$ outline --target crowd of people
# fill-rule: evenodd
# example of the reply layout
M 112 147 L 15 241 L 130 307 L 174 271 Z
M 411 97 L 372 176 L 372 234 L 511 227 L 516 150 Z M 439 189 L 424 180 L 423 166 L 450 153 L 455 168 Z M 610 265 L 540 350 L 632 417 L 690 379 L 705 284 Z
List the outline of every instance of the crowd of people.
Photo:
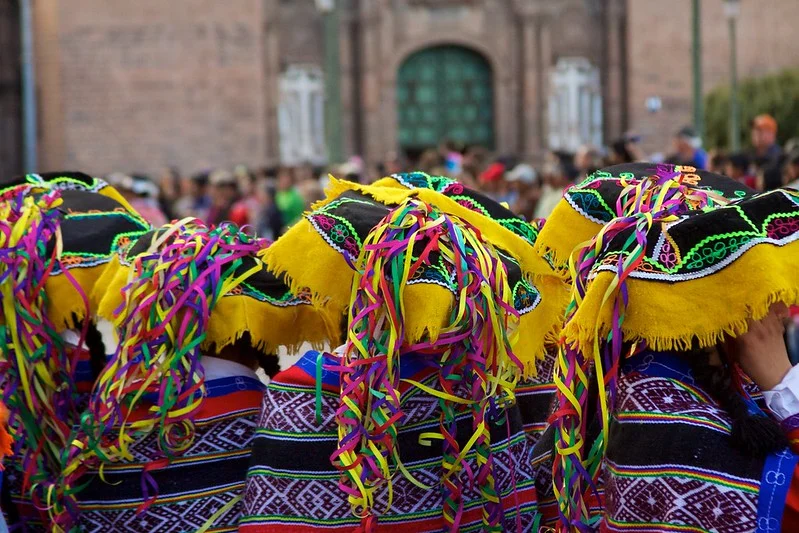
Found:
M 120 172 L 99 178 L 73 171 L 0 178 L 0 531 L 174 532 L 584 531 L 799 531 L 799 373 L 788 352 L 798 342 L 784 330 L 799 305 L 799 167 L 794 147 L 776 145 L 777 122 L 763 114 L 752 123 L 752 152 L 706 154 L 690 127 L 676 133 L 672 156 L 644 162 L 634 134 L 613 143 L 607 154 L 588 146 L 572 154 L 551 152 L 539 167 L 510 156 L 494 158 L 449 142 L 420 155 L 417 171 L 392 154 L 372 171 L 358 158 L 334 168 L 220 169 L 188 176 L 169 168 L 158 180 Z M 277 352 L 304 347 L 298 361 L 281 370 Z
M 618 164 L 646 161 L 688 165 L 728 176 L 755 190 L 766 191 L 785 186 L 799 186 L 799 139 L 791 140 L 782 148 L 777 142 L 778 123 L 770 115 L 764 114 L 754 118 L 751 127 L 751 149 L 734 152 L 703 149 L 701 140 L 692 127 L 684 127 L 675 133 L 667 154 L 645 154 L 640 146 L 641 136 L 630 133 L 604 147 L 585 145 L 575 152 L 551 151 L 538 166 L 510 154 L 493 157 L 481 146 L 464 146 L 444 140 L 439 147 L 422 152 L 415 161 L 393 153 L 370 168 L 357 156 L 341 165 L 325 168 L 315 167 L 310 164 L 253 169 L 242 167 L 201 172 L 183 177 L 177 169 L 168 168 L 154 179 L 144 175 L 115 173 L 106 177 L 150 222 L 157 225 L 174 218 L 195 217 L 214 225 L 228 219 L 241 226 L 249 226 L 259 235 L 272 239 L 276 238 L 301 217 L 302 212 L 324 196 L 324 191 L 330 174 L 352 181 L 367 184 L 393 174 L 417 170 L 433 175 L 446 175 L 509 206 L 516 213 L 528 220 L 546 218 L 560 199 L 564 190 L 600 168 Z

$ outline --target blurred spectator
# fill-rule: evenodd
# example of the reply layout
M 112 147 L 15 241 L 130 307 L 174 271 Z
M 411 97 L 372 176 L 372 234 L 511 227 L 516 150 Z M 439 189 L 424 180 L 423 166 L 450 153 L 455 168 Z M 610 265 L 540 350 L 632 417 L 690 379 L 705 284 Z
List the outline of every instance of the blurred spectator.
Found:
M 168 167 L 163 170 L 159 180 L 160 195 L 159 196 L 159 205 L 162 212 L 166 215 L 167 219 L 171 220 L 176 218 L 174 207 L 180 196 L 181 179 L 179 171 L 173 167 Z
M 788 159 L 785 165 L 784 174 L 784 180 L 785 186 L 790 188 L 799 189 L 799 152 L 794 152 Z
M 515 195 L 514 201 L 509 203 L 511 209 L 517 214 L 522 216 L 527 220 L 531 220 L 534 214 L 537 203 L 542 189 L 538 185 L 538 177 L 537 173 L 533 167 L 524 163 L 519 164 L 506 174 L 505 178 Z
M 208 172 L 202 172 L 181 180 L 180 187 L 181 197 L 177 200 L 173 206 L 173 211 L 174 217 L 180 219 L 188 217 L 194 217 L 204 221 L 208 221 L 208 216 L 211 205 L 211 200 L 207 193 L 209 177 Z
M 740 152 L 729 155 L 724 171 L 722 173 L 744 185 L 753 189 L 757 188 L 757 178 L 749 172 L 750 168 L 750 159 L 746 153 Z
M 161 210 L 158 204 L 158 197 L 159 189 L 150 179 L 142 175 L 129 175 L 122 173 L 113 173 L 106 178 L 106 181 L 117 189 L 122 195 L 141 216 L 149 223 L 155 227 L 159 227 L 167 223 L 167 218 Z
M 407 171 L 407 165 L 403 157 L 397 152 L 389 152 L 386 156 L 384 163 L 384 167 L 380 173 L 379 171 L 380 177 L 391 176 L 389 175 L 405 172 Z
M 722 151 L 716 150 L 709 153 L 708 166 L 707 170 L 719 174 L 726 174 L 727 170 L 727 166 L 729 159 L 727 155 Z
M 275 203 L 275 191 L 266 180 L 261 180 L 256 183 L 256 196 L 260 210 L 255 222 L 254 222 L 258 236 L 273 240 L 277 239 L 282 233 L 284 226 L 280 212 Z
M 324 189 L 316 173 L 312 167 L 308 166 L 298 172 L 296 168 L 294 174 L 297 189 L 303 199 L 306 210 L 316 202 L 324 199 Z
M 359 162 L 351 159 L 347 162 L 339 166 L 335 173 L 338 176 L 342 179 L 357 183 L 362 183 L 362 174 L 363 170 Z
M 493 198 L 499 201 L 500 196 L 504 194 L 505 183 L 503 179 L 506 169 L 505 165 L 499 161 L 495 161 L 486 168 L 479 176 L 479 184 L 482 191 Z
M 462 146 L 458 146 L 454 141 L 446 140 L 439 147 L 439 154 L 443 160 L 443 166 L 447 176 L 456 176 L 461 173 L 463 161 Z
M 693 128 L 686 126 L 677 132 L 673 140 L 673 145 L 674 153 L 667 158 L 667 162 L 672 164 L 690 166 L 703 170 L 707 168 L 707 154 L 701 147 L 701 140 L 697 135 Z
M 612 142 L 611 144 L 607 162 L 609 167 L 610 166 L 627 163 L 635 162 L 636 158 L 632 149 L 632 144 L 625 136 Z
M 547 218 L 560 200 L 566 188 L 570 186 L 576 176 L 576 170 L 567 158 L 562 154 L 549 154 L 547 158 L 548 159 L 544 166 L 543 177 L 543 184 L 539 199 L 534 214 L 534 218 Z M 568 165 L 564 164 L 569 161 Z
M 235 210 L 233 209 L 239 199 L 239 192 L 237 178 L 229 171 L 220 169 L 215 171 L 210 174 L 209 178 L 211 197 L 211 206 L 209 210 L 207 223 L 217 225 L 227 221 L 233 222 L 239 226 L 246 225 L 248 221 L 246 210 L 239 205 L 237 205 Z
M 590 145 L 582 145 L 577 151 L 574 157 L 574 165 L 578 174 L 578 179 L 582 180 L 590 175 L 603 166 L 601 154 L 599 152 L 596 148 Z
M 762 190 L 768 191 L 780 187 L 782 183 L 781 167 L 784 160 L 783 151 L 777 143 L 777 122 L 773 117 L 767 114 L 761 114 L 754 118 L 751 125 L 751 140 L 753 147 L 752 159 L 757 173 L 761 181 Z
M 437 150 L 432 149 L 428 149 L 421 154 L 418 165 L 418 169 L 431 175 L 435 175 L 438 169 L 443 168 L 443 160 Z
M 305 209 L 305 201 L 295 186 L 291 169 L 287 167 L 283 167 L 278 170 L 277 181 L 277 191 L 274 198 L 276 206 L 280 213 L 283 224 L 287 227 L 293 225 L 302 215 Z

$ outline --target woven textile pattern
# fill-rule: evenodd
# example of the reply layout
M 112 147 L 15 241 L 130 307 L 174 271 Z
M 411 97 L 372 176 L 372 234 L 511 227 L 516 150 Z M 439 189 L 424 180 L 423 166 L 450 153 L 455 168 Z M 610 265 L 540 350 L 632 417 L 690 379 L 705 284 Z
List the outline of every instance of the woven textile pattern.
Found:
M 251 406 L 208 418 L 198 418 L 195 442 L 178 461 L 156 472 L 158 485 L 158 498 L 144 513 L 138 514 L 137 509 L 143 500 L 139 481 L 142 477 L 144 464 L 163 458 L 157 449 L 156 436 L 152 434 L 137 442 L 130 448 L 135 461 L 112 466 L 106 470 L 106 479 L 113 484 L 116 478 L 126 482 L 118 492 L 95 477 L 80 497 L 81 525 L 87 532 L 133 531 L 184 532 L 196 531 L 217 513 L 221 512 L 208 531 L 235 531 L 242 512 L 241 501 L 231 506 L 231 502 L 242 495 L 258 413 L 257 407 Z M 225 396 L 213 400 L 224 401 Z
M 315 417 L 315 388 L 273 381 L 268 388 L 256 437 L 245 497 L 245 515 L 241 531 L 297 531 L 323 527 L 335 531 L 353 531 L 361 522 L 353 515 L 345 494 L 338 487 L 339 473 L 331 466 L 329 458 L 337 444 L 334 414 L 338 406 L 338 396 L 327 392 L 321 393 L 322 424 L 317 424 Z M 378 494 L 375 509 L 380 512 L 379 531 L 440 531 L 445 527 L 441 515 L 443 502 L 440 488 L 441 466 L 440 445 L 422 446 L 412 439 L 421 432 L 437 430 L 439 423 L 438 400 L 416 389 L 403 394 L 402 404 L 405 415 L 399 434 L 399 442 L 405 444 L 401 451 L 405 466 L 417 481 L 432 488 L 425 489 L 411 482 L 398 472 L 394 475 L 394 496 L 391 509 L 384 514 L 388 495 L 383 491 Z M 505 438 L 492 439 L 492 448 L 495 454 L 496 480 L 505 508 L 505 530 L 510 531 L 530 531 L 534 517 L 532 466 L 530 460 L 531 445 L 521 429 L 521 422 L 517 419 L 517 427 L 509 433 L 505 424 L 491 431 Z M 465 491 L 465 506 L 469 519 L 462 524 L 462 531 L 476 531 L 482 527 L 480 493 L 474 486 Z M 295 461 L 298 456 L 305 457 L 302 462 Z M 425 380 L 426 384 L 433 385 L 433 380 Z M 316 457 L 309 457 L 305 450 Z
M 610 531 L 685 531 L 680 526 L 691 525 L 690 531 L 722 531 L 731 533 L 753 531 L 757 528 L 759 490 L 763 460 L 744 457 L 729 447 L 730 421 L 728 416 L 697 388 L 673 379 L 649 376 L 632 371 L 621 379 L 619 385 L 618 408 L 614 415 L 605 470 L 607 515 L 605 527 Z M 663 439 L 670 435 L 667 448 L 653 446 L 655 439 Z

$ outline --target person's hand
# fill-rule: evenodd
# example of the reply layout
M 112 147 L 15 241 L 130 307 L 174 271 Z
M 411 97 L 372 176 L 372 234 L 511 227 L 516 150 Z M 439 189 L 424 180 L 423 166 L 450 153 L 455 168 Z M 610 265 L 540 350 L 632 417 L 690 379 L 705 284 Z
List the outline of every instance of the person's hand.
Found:
M 739 364 L 741 368 L 758 386 L 762 390 L 770 390 L 777 386 L 791 368 L 784 340 L 784 319 L 788 314 L 788 308 L 783 304 L 775 304 L 771 309 L 768 315 L 759 321 L 750 321 L 748 332 L 736 338 L 727 340 L 725 346 L 727 353 Z

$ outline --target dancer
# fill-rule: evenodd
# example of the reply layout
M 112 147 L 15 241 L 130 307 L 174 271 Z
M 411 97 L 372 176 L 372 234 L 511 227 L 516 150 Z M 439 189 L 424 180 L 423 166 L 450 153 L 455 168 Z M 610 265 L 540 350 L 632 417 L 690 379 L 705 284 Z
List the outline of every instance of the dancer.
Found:
M 576 255 L 571 302 L 568 308 L 556 378 L 560 413 L 553 424 L 557 451 L 553 485 L 557 500 L 561 530 L 656 531 L 685 528 L 701 531 L 753 531 L 767 523 L 769 531 L 790 523 L 789 483 L 797 460 L 769 409 L 758 406 L 744 370 L 768 348 L 770 357 L 787 358 L 784 347 L 776 354 L 773 334 L 766 342 L 752 342 L 752 332 L 764 328 L 774 332 L 780 305 L 795 304 L 799 296 L 796 280 L 799 200 L 793 191 L 776 191 L 731 201 L 718 194 L 716 187 L 701 188 L 704 177 L 687 184 L 684 174 L 662 166 L 648 179 L 623 179 L 619 213 Z M 593 497 L 602 476 L 606 487 L 604 515 L 589 514 L 585 503 Z
M 88 296 L 116 249 L 150 229 L 143 221 L 110 197 L 81 190 L 34 192 L 28 185 L 5 190 L 0 209 L 0 300 L 3 306 L 0 321 L 4 326 L 0 352 L 0 386 L 3 400 L 10 412 L 10 430 L 14 438 L 14 456 L 7 459 L 1 504 L 12 526 L 22 522 L 31 527 L 43 527 L 59 468 L 60 454 L 68 444 L 71 427 L 78 422 L 81 404 L 87 399 L 81 381 L 92 381 L 91 366 L 102 366 L 103 349 L 92 327 L 93 308 Z M 62 336 L 71 331 L 77 338 L 76 346 L 91 345 L 93 353 L 101 355 L 95 361 L 84 351 L 72 349 Z
M 536 355 L 543 356 L 543 338 L 535 349 L 530 341 L 538 333 L 518 330 L 513 324 L 521 313 L 523 322 L 543 307 L 536 289 L 523 278 L 525 267 L 507 250 L 514 247 L 522 257 L 530 257 L 531 247 L 520 237 L 483 214 L 435 191 L 400 187 L 343 185 L 333 181 L 333 194 L 275 244 L 285 250 L 296 248 L 317 258 L 311 269 L 303 268 L 279 249 L 266 251 L 266 261 L 296 283 L 309 286 L 315 302 L 347 311 L 349 326 L 347 343 L 333 354 L 308 353 L 292 368 L 276 376 L 268 388 L 248 481 L 241 531 L 305 531 L 324 526 L 336 530 L 399 528 L 410 531 L 468 530 L 472 528 L 526 530 L 534 525 L 532 475 L 528 468 L 530 448 L 518 409 L 509 402 L 522 367 L 534 372 Z M 514 356 L 514 334 L 528 334 L 525 364 Z M 319 507 L 296 496 L 311 491 L 329 495 Z M 290 451 L 300 447 L 307 462 L 291 461 Z M 487 242 L 504 237 L 502 250 Z M 481 239 L 467 217 L 481 224 Z M 350 296 L 343 298 L 342 285 L 351 287 Z M 420 199 L 437 198 L 436 207 Z
M 60 483 L 67 498 L 54 514 L 55 523 L 64 530 L 77 525 L 87 531 L 236 531 L 241 510 L 240 503 L 254 430 L 264 388 L 255 371 L 260 366 L 269 376 L 278 372 L 277 347 L 325 340 L 328 331 L 319 314 L 303 317 L 308 301 L 289 292 L 288 287 L 268 272 L 255 254 L 268 245 L 264 240 L 250 238 L 232 225 L 210 228 L 195 220 L 184 220 L 144 235 L 121 254 L 96 291 L 103 294 L 98 313 L 118 326 L 121 344 L 98 380 L 94 396 L 70 447 Z

